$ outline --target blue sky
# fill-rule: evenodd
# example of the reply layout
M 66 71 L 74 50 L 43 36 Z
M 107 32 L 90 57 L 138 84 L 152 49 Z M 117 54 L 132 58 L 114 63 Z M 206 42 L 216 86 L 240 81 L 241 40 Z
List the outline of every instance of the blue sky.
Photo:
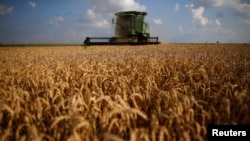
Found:
M 158 1 L 150 0 L 0 0 L 0 43 L 82 43 L 86 36 L 91 36 L 110 37 L 114 36 L 114 27 L 111 22 L 115 12 L 133 10 L 146 11 L 148 14 L 145 20 L 149 23 L 151 36 L 158 36 L 161 42 L 167 42 L 202 43 L 209 42 L 214 43 L 218 41 L 226 43 L 250 43 L 250 0 L 156 0 Z

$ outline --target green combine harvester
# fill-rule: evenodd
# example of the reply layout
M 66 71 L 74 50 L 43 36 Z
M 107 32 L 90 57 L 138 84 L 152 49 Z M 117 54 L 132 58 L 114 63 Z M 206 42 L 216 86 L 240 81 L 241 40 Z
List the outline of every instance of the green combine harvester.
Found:
M 126 11 L 124 12 L 119 12 L 114 14 L 118 17 L 116 19 L 116 24 L 113 19 L 111 23 L 115 24 L 115 37 L 86 37 L 85 42 L 84 40 L 84 45 L 88 46 L 91 45 L 122 45 L 126 44 L 137 45 L 156 44 L 160 44 L 159 40 L 158 42 L 158 37 L 150 37 L 149 28 L 149 27 L 148 23 L 144 22 L 144 18 L 147 14 L 146 12 L 134 11 Z

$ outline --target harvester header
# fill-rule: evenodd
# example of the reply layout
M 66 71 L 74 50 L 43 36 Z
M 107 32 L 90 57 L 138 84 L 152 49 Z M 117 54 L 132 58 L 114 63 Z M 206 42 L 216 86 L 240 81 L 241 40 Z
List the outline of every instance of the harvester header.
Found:
M 115 13 L 116 17 L 116 22 L 112 24 L 115 24 L 115 36 L 113 37 L 86 37 L 85 42 L 84 40 L 84 45 L 113 45 L 130 44 L 134 45 L 151 44 L 160 44 L 159 40 L 158 42 L 158 37 L 150 37 L 149 27 L 148 23 L 144 21 L 144 17 L 148 14 L 146 12 L 136 11 L 122 11 L 124 12 L 119 12 Z

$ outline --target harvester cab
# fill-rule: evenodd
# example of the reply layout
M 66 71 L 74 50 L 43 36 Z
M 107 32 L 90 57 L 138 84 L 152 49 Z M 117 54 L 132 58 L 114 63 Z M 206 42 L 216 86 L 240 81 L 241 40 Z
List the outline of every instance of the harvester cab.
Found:
M 113 37 L 86 37 L 85 42 L 84 40 L 84 45 L 113 45 L 130 44 L 134 45 L 149 44 L 159 44 L 158 37 L 150 37 L 149 28 L 149 24 L 144 21 L 144 17 L 148 14 L 146 12 L 134 11 L 127 11 L 123 12 L 119 12 L 115 13 L 116 17 L 116 23 L 113 18 L 111 23 L 115 24 L 115 36 Z

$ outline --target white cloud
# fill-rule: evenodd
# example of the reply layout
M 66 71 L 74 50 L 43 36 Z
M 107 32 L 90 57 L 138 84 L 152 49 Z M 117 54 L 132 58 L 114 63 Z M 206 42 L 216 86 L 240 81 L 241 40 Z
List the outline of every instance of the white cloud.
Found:
M 227 7 L 232 9 L 238 13 L 245 16 L 250 16 L 250 5 L 248 0 L 248 3 L 241 0 L 192 0 L 192 2 L 198 5 L 201 5 L 205 7 Z
M 219 19 L 211 20 L 208 19 L 208 18 L 204 16 L 205 10 L 205 8 L 201 6 L 202 7 L 196 8 L 192 8 L 195 6 L 187 6 L 188 10 L 191 12 L 193 20 L 193 24 L 194 23 L 200 27 L 211 27 L 215 28 L 216 27 L 220 27 L 222 25 Z
M 184 32 L 183 27 L 181 26 L 178 27 L 178 33 L 185 33 L 185 35 L 188 35 L 191 41 L 193 40 L 195 41 L 196 40 L 212 42 L 220 41 L 221 42 L 229 42 L 227 41 L 237 37 L 236 33 L 230 28 L 224 27 L 220 19 L 214 18 L 216 19 L 209 19 L 206 15 L 206 7 L 209 7 L 207 6 L 197 6 L 195 2 L 195 5 L 185 5 L 185 6 L 188 10 L 192 16 L 193 22 L 196 26 L 192 27 L 190 31 Z M 213 4 L 217 6 L 221 5 L 222 4 L 218 2 L 219 3 Z
M 217 20 L 216 18 L 215 22 L 216 26 L 221 26 L 221 23 L 218 18 Z
M 242 22 L 248 26 L 250 26 L 250 20 L 245 20 Z
M 0 15 L 3 16 L 4 16 L 12 12 L 14 8 L 12 6 L 8 8 L 7 9 L 4 5 L 0 4 Z
M 196 8 L 198 9 L 192 8 L 191 11 L 193 18 L 194 22 L 198 24 L 199 25 L 204 26 L 208 25 L 208 21 L 209 22 L 207 18 L 203 16 L 203 14 L 205 10 L 205 8 L 201 6 L 202 7 Z
M 163 21 L 159 18 L 157 19 L 155 19 L 153 20 L 154 24 L 159 25 L 163 24 Z
M 181 34 L 185 33 L 184 32 L 183 26 L 179 26 L 178 28 L 178 32 Z
M 192 4 L 188 5 L 187 3 L 185 6 L 187 8 L 193 8 L 195 6 Z
M 146 7 L 145 6 L 140 4 L 140 3 L 135 2 L 135 0 L 104 0 L 106 1 L 102 0 L 92 0 L 93 3 L 99 8 L 101 9 L 99 10 L 107 11 L 112 13 L 120 11 L 127 11 L 131 10 L 135 11 L 133 10 L 142 11 L 146 11 Z
M 175 7 L 175 11 L 179 11 L 180 10 L 179 5 L 179 3 L 176 3 Z
M 130 11 L 128 10 L 137 11 L 146 11 L 146 7 L 143 5 L 142 5 L 134 0 L 91 0 L 91 4 L 92 3 L 94 7 L 86 10 L 80 17 L 79 21 L 80 21 L 82 25 L 86 26 L 90 26 L 103 28 L 111 28 L 110 20 L 115 17 L 114 14 L 115 13 L 121 11 Z
M 28 1 L 28 4 L 33 8 L 37 7 L 36 6 L 36 3 L 34 2 Z
M 49 21 L 49 24 L 56 26 L 57 26 L 63 22 L 64 20 L 65 19 L 61 16 L 56 16 L 53 20 Z
M 112 18 L 116 18 L 116 16 L 114 15 L 116 12 L 125 11 L 146 11 L 146 7 L 135 0 L 89 0 L 93 7 L 86 10 L 80 15 L 78 20 L 82 26 L 88 30 L 92 30 L 88 28 L 94 27 L 95 28 L 101 28 L 105 35 L 106 34 L 114 34 L 109 31 L 115 30 L 113 28 L 112 30 L 111 20 Z
M 237 12 L 241 14 L 246 16 L 250 16 L 250 4 L 243 3 L 245 4 L 241 3 L 237 3 L 234 5 L 232 5 L 233 8 L 237 10 Z
M 94 8 L 90 9 L 87 10 L 82 16 L 80 20 L 82 21 L 84 25 L 90 25 L 94 27 L 105 28 L 106 28 L 110 27 L 110 23 L 104 18 L 106 16 L 103 16 L 103 14 L 97 11 L 96 10 L 95 6 Z

